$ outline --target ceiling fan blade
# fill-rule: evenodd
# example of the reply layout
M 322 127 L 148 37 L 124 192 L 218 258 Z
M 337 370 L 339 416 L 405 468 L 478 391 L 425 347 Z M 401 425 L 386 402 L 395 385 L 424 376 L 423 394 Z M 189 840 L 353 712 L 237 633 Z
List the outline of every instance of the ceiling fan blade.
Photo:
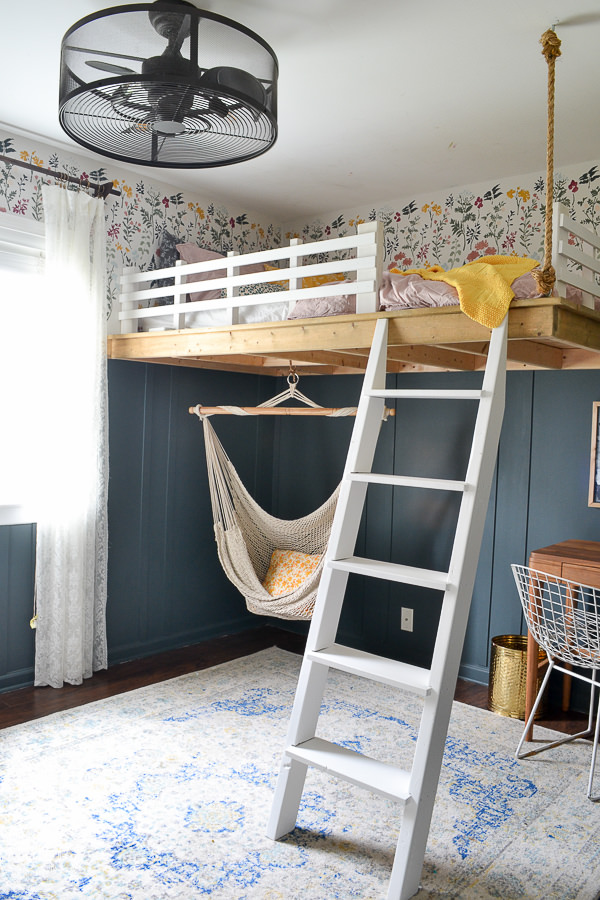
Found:
M 250 106 L 242 102 L 231 102 L 231 99 L 227 97 L 214 96 L 209 99 L 208 106 L 208 112 L 212 113 L 222 119 L 226 118 L 229 114 L 241 109 L 247 111 L 255 122 L 259 120 L 261 113 Z
M 86 65 L 96 69 L 116 75 L 124 75 L 135 74 L 134 70 L 129 68 L 98 60 L 86 60 Z

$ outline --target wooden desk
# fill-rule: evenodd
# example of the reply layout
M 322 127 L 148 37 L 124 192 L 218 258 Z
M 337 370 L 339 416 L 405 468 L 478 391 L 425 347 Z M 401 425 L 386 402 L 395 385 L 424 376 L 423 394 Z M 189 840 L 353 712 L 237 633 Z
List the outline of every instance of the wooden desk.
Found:
M 600 542 L 568 540 L 547 547 L 532 551 L 529 558 L 529 567 L 550 574 L 594 587 L 600 587 Z M 537 691 L 538 665 L 538 646 L 532 635 L 528 633 L 525 721 L 527 721 L 534 703 Z M 564 712 L 569 709 L 571 678 L 564 675 L 562 708 Z M 533 736 L 533 725 L 526 736 L 526 741 L 531 741 Z

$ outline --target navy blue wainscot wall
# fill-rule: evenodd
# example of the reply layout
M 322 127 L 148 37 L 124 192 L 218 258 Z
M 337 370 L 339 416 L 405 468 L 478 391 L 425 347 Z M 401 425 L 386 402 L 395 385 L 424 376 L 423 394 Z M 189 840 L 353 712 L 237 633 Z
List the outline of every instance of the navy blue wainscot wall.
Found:
M 110 412 L 109 574 L 108 631 L 110 664 L 272 622 L 295 631 L 306 631 L 306 624 L 254 617 L 221 571 L 214 542 L 201 425 L 187 410 L 196 403 L 254 405 L 282 390 L 282 379 L 112 360 L 109 364 Z M 548 372 L 508 372 L 506 411 L 460 674 L 483 684 L 487 681 L 492 636 L 523 631 L 523 620 L 509 564 L 527 561 L 530 550 L 570 538 L 600 540 L 600 510 L 587 506 L 592 406 L 600 397 L 600 375 L 594 371 Z M 241 419 L 222 415 L 212 421 L 232 461 L 257 499 L 275 514 L 290 519 L 314 509 L 334 488 L 342 473 L 353 420 L 294 418 Z M 447 566 L 457 509 L 455 496 L 371 486 L 359 533 L 356 553 L 433 568 Z M 338 639 L 370 651 L 427 665 L 433 643 L 440 600 L 434 593 L 351 576 Z M 469 449 L 475 408 L 468 405 L 418 402 L 398 404 L 398 415 L 382 425 L 375 468 L 384 471 L 461 478 Z M 0 527 L 0 690 L 32 682 L 34 633 L 28 628 L 33 606 L 34 525 Z M 301 390 L 323 405 L 344 406 L 357 403 L 361 380 L 358 376 L 302 378 Z M 388 376 L 389 386 L 476 386 L 482 377 L 476 373 L 414 374 Z M 400 606 L 414 607 L 414 632 L 400 631 Z
M 531 550 L 571 538 L 600 541 L 600 509 L 588 507 L 592 401 L 600 399 L 600 374 L 594 371 L 522 372 L 508 372 L 506 407 L 492 492 L 482 538 L 482 546 L 462 660 L 461 676 L 487 684 L 492 637 L 500 634 L 525 632 L 524 625 L 510 564 L 526 562 Z M 436 492 L 369 486 L 357 547 L 357 554 L 441 570 L 448 564 L 458 508 L 457 497 Z M 438 593 L 350 575 L 347 600 L 340 625 L 339 640 L 363 649 L 423 665 L 429 664 L 440 606 Z M 374 469 L 406 474 L 463 478 L 470 446 L 475 408 L 466 403 L 405 401 L 397 406 L 397 416 L 383 424 Z M 274 505 L 285 499 L 297 514 L 323 499 L 322 470 L 336 469 L 349 435 L 333 423 L 325 429 L 320 419 L 308 424 L 298 421 L 278 424 Z M 388 387 L 448 387 L 479 387 L 482 375 L 475 373 L 388 375 Z M 352 378 L 323 378 L 309 392 L 324 405 L 346 405 L 356 399 L 361 380 Z M 411 634 L 400 630 L 400 606 L 414 608 L 414 630 Z M 290 475 L 290 460 L 294 461 L 299 476 Z

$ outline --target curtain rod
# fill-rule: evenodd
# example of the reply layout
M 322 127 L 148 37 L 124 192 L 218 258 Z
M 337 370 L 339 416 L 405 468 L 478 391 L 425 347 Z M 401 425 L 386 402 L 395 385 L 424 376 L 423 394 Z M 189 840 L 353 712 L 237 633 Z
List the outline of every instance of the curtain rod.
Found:
M 110 194 L 121 196 L 121 192 L 114 189 L 112 182 L 107 182 L 103 184 L 96 183 L 63 173 L 52 170 L 4 155 L 0 155 L 0 161 L 4 161 L 33 171 L 37 171 L 52 177 L 58 181 L 66 181 L 70 183 L 76 184 L 80 187 L 91 188 L 94 192 L 95 197 L 104 199 Z

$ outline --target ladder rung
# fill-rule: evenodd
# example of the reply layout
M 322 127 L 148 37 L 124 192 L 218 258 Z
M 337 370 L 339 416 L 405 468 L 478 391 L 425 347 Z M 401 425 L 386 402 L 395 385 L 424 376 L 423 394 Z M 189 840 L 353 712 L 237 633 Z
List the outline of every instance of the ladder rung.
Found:
M 339 670 L 371 679 L 395 687 L 408 689 L 420 696 L 426 696 L 431 692 L 430 677 L 430 671 L 424 668 L 369 653 L 334 643 L 330 646 L 320 650 L 306 651 L 306 657 L 319 664 L 323 664 Z
M 352 556 L 347 558 L 336 560 L 328 560 L 327 565 L 334 569 L 392 581 L 440 590 L 445 590 L 448 585 L 448 574 L 441 572 L 388 562 Z
M 352 481 L 374 483 L 395 486 L 415 487 L 420 488 L 464 492 L 467 488 L 467 483 L 463 481 L 433 478 L 429 478 L 408 476 L 390 475 L 377 473 L 351 473 L 350 478 Z
M 396 801 L 406 802 L 410 797 L 409 791 L 410 773 L 390 764 L 378 761 L 331 742 L 315 737 L 299 745 L 286 748 L 287 755 L 299 761 L 318 768 L 351 783 Z
M 372 390 L 368 392 L 368 396 L 376 398 L 431 399 L 467 399 L 480 400 L 485 394 L 482 390 L 429 389 L 383 389 L 381 390 Z

